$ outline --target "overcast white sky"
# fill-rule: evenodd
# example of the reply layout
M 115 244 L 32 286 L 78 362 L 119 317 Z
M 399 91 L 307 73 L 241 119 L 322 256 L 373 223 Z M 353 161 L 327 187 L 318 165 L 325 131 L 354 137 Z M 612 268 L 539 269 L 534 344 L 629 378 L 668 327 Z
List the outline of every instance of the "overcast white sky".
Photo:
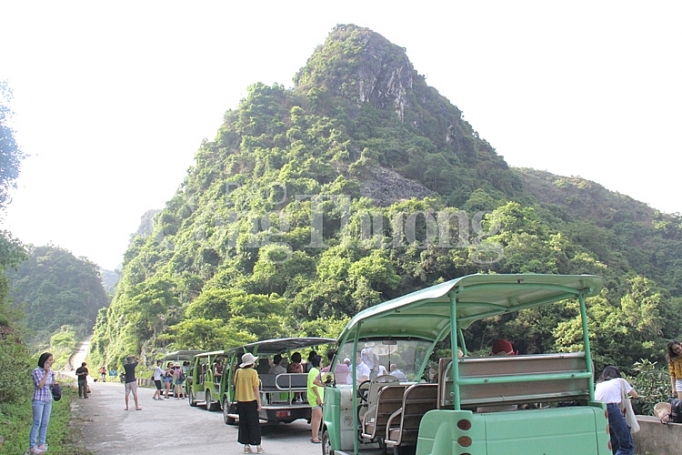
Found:
M 202 1 L 33 2 L 0 0 L 0 76 L 14 89 L 14 124 L 21 147 L 27 155 L 13 200 L 4 216 L 4 226 L 24 242 L 42 245 L 50 242 L 111 270 L 118 265 L 143 212 L 162 207 L 179 186 L 203 138 L 213 139 L 226 110 L 236 107 L 251 82 L 291 84 L 292 77 L 337 23 L 352 23 L 372 29 L 404 48 L 418 72 L 463 111 L 466 119 L 513 166 L 527 166 L 563 175 L 580 175 L 667 212 L 682 212 L 679 138 L 682 103 L 682 1 L 460 1 L 441 2 L 423 1 L 258 1 L 254 2 Z

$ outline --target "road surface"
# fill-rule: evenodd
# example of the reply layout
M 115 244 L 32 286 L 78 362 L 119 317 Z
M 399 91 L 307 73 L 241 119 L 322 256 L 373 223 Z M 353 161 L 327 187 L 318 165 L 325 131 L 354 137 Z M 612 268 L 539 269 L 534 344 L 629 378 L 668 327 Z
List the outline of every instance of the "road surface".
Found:
M 124 411 L 124 387 L 120 382 L 90 383 L 92 393 L 89 399 L 76 399 L 72 405 L 75 426 L 81 428 L 83 445 L 98 455 L 138 454 L 143 455 L 193 455 L 200 453 L 243 454 L 243 446 L 237 443 L 237 427 L 225 425 L 221 412 L 209 412 L 199 407 L 190 407 L 186 400 L 172 398 L 159 401 L 152 400 L 153 389 L 139 388 L 140 411 L 135 411 L 131 396 L 131 411 Z M 268 455 L 321 455 L 321 446 L 310 442 L 310 427 L 304 419 L 293 423 L 262 428 L 263 438 L 262 444 Z
M 124 410 L 124 387 L 117 378 L 112 382 L 94 382 L 90 376 L 88 382 L 92 392 L 88 399 L 76 399 L 72 404 L 74 430 L 80 430 L 82 445 L 99 455 L 120 455 L 127 454 L 152 455 L 239 454 L 243 454 L 243 446 L 237 443 L 237 427 L 224 424 L 222 412 L 209 412 L 200 407 L 190 407 L 187 400 L 171 398 L 160 401 L 152 400 L 153 389 L 139 387 L 138 396 L 142 411 L 135 411 L 131 394 L 129 411 Z M 321 446 L 310 442 L 310 427 L 304 419 L 292 423 L 262 428 L 263 439 L 262 443 L 267 455 L 321 455 Z M 80 344 L 70 361 L 74 367 L 80 366 L 89 351 L 89 339 Z M 63 373 L 75 378 L 74 373 L 67 367 Z M 97 365 L 88 365 L 95 376 L 98 369 Z

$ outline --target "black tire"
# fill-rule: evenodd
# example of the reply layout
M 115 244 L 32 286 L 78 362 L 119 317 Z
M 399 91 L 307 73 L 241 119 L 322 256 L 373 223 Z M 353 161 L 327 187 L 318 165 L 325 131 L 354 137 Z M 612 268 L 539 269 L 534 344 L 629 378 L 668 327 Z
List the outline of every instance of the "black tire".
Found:
M 225 398 L 222 405 L 224 421 L 226 425 L 235 425 L 236 421 L 234 418 L 229 416 L 230 410 L 230 404 L 227 398 Z
M 211 399 L 211 395 L 210 391 L 206 390 L 205 393 L 205 397 L 206 409 L 207 411 L 211 411 L 211 404 L 210 406 Z
M 193 390 L 190 388 L 188 392 L 188 400 L 189 404 L 191 407 L 195 407 L 197 406 L 197 402 L 194 398 Z
M 217 401 L 207 401 L 207 410 L 212 412 L 221 410 L 221 404 L 220 402 L 216 400 Z
M 334 451 L 331 446 L 331 441 L 329 435 L 329 433 L 325 427 L 322 432 L 321 442 L 322 454 L 325 455 L 334 455 Z

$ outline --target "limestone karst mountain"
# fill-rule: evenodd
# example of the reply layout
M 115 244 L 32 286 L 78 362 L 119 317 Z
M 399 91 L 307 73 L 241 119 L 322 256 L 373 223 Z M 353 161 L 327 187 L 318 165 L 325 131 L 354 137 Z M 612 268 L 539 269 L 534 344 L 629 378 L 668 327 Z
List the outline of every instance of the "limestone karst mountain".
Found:
M 131 352 L 147 354 L 175 348 L 219 349 L 258 339 L 296 335 L 333 335 L 345 317 L 379 302 L 445 280 L 471 273 L 595 273 L 605 276 L 606 290 L 593 304 L 597 338 L 593 347 L 597 360 L 624 365 L 638 358 L 656 359 L 665 337 L 676 335 L 680 324 L 679 254 L 682 244 L 679 218 L 619 199 L 618 216 L 591 218 L 593 213 L 609 214 L 617 198 L 611 193 L 583 191 L 588 182 L 539 178 L 530 171 L 512 169 L 461 115 L 460 110 L 426 83 L 410 62 L 405 50 L 371 30 L 353 25 L 338 25 L 294 77 L 294 87 L 254 83 L 237 108 L 228 110 L 214 140 L 204 142 L 196 154 L 195 164 L 162 211 L 155 216 L 152 233 L 135 238 L 125 255 L 122 277 L 109 310 L 100 314 L 92 342 L 93 361 L 116 362 Z M 474 350 L 500 334 L 512 339 L 524 353 L 572 346 L 576 311 L 569 303 L 540 314 L 532 312 L 509 324 L 504 335 L 485 323 L 474 325 L 466 335 Z M 597 194 L 601 199 L 599 210 L 588 210 Z M 552 330 L 558 321 L 566 321 L 559 332 Z M 629 217 L 644 210 L 646 216 Z

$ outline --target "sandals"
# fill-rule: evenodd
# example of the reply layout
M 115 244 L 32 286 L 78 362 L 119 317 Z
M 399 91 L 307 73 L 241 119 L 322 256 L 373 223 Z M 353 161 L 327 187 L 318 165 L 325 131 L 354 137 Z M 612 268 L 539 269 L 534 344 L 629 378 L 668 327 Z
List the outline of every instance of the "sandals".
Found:
M 316 444 L 320 444 L 321 442 L 321 440 L 317 439 L 319 440 L 315 440 L 311 438 L 310 441 L 311 443 Z

